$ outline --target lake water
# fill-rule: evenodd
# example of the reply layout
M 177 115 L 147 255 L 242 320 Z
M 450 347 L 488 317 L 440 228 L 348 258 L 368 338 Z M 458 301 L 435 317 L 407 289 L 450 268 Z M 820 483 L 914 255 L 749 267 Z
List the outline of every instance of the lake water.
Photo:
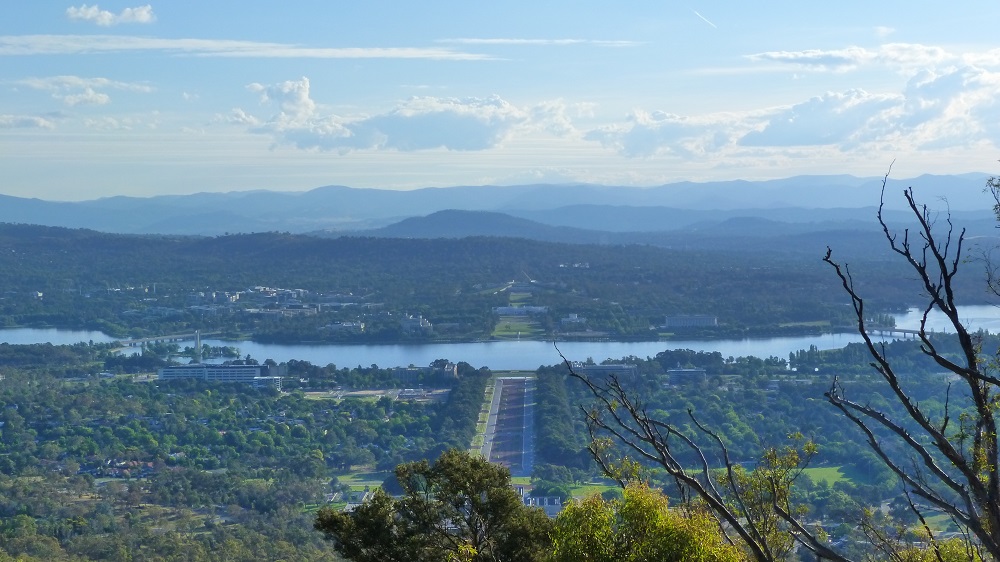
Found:
M 381 367 L 427 365 L 436 359 L 467 362 L 476 367 L 486 366 L 499 370 L 515 369 L 534 370 L 539 366 L 561 363 L 560 356 L 551 342 L 525 341 L 420 344 L 416 345 L 347 345 L 338 344 L 304 345 L 263 344 L 252 342 L 229 342 L 206 338 L 203 343 L 215 346 L 234 345 L 240 349 L 241 356 L 249 355 L 258 360 L 272 359 L 280 363 L 293 359 L 304 360 L 317 365 L 335 364 L 339 367 L 369 366 L 375 364 Z M 790 352 L 806 349 L 813 345 L 820 349 L 840 348 L 862 340 L 856 333 L 731 340 L 677 340 L 646 342 L 559 342 L 559 349 L 568 359 L 581 361 L 591 358 L 598 362 L 630 356 L 645 358 L 667 349 L 688 349 L 707 352 L 718 351 L 725 357 L 754 356 L 787 358 Z M 70 344 L 83 341 L 106 342 L 115 340 L 99 332 L 47 329 L 18 328 L 0 331 L 0 342 L 19 344 L 41 343 Z M 963 323 L 974 329 L 981 328 L 1000 333 L 1000 307 L 984 305 L 962 308 Z M 907 329 L 919 328 L 920 311 L 911 310 L 896 317 L 897 327 Z M 927 327 L 941 332 L 946 328 L 946 319 L 941 315 L 932 315 Z M 182 347 L 193 343 L 179 342 Z
M 960 319 L 963 325 L 974 330 L 982 329 L 992 333 L 1000 333 L 1000 307 L 992 305 L 965 306 L 960 309 Z M 897 327 L 903 329 L 919 329 L 922 316 L 922 310 L 910 309 L 907 313 L 895 316 Z M 946 316 L 938 311 L 934 311 L 928 316 L 927 329 L 933 331 L 939 331 L 954 332 Z

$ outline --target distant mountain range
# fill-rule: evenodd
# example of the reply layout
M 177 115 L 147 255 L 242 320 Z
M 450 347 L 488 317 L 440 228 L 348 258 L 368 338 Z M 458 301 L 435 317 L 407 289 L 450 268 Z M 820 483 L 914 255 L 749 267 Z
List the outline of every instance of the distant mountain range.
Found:
M 804 176 L 768 181 L 684 182 L 651 188 L 587 185 L 468 186 L 400 191 L 327 186 L 304 192 L 257 191 L 148 197 L 114 197 L 78 202 L 57 202 L 0 195 L 0 222 L 83 228 L 113 233 L 210 235 L 269 231 L 409 237 L 515 236 L 556 241 L 671 244 L 669 232 L 686 233 L 680 241 L 689 244 L 692 232 L 704 237 L 751 232 L 758 236 L 785 236 L 825 230 L 871 230 L 883 179 L 843 176 Z M 983 193 L 986 174 L 923 177 L 887 182 L 887 218 L 904 221 L 902 189 L 913 185 L 919 199 L 935 209 L 950 207 L 957 222 L 975 222 L 984 228 L 992 227 L 991 199 Z

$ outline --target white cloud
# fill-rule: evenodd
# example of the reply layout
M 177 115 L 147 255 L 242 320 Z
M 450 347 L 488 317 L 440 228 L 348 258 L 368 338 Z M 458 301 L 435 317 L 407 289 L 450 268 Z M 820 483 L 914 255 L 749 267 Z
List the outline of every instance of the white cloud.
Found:
M 0 129 L 21 128 L 36 128 L 51 129 L 55 128 L 55 124 L 51 120 L 35 116 L 0 114 Z
M 995 67 L 1000 66 L 1000 49 L 993 49 L 976 53 L 966 53 L 962 55 L 962 60 L 966 65 L 985 67 Z
M 421 59 L 444 60 L 497 60 L 492 56 L 443 48 L 417 48 L 409 47 L 387 48 L 317 48 L 291 44 L 209 39 L 184 39 L 107 35 L 22 35 L 18 36 L 0 36 L 0 55 L 104 54 L 125 52 L 156 51 L 207 57 L 361 59 Z
M 152 87 L 145 84 L 116 81 L 105 78 L 90 78 L 68 75 L 59 76 L 26 78 L 15 82 L 18 84 L 41 90 L 49 90 L 95 88 L 109 88 L 135 92 L 148 93 L 153 91 Z
M 909 82 L 906 92 L 907 103 L 900 121 L 900 133 L 909 135 L 917 146 L 928 148 L 935 147 L 967 147 L 983 141 L 989 141 L 1000 147 L 1000 133 L 997 129 L 997 124 L 1000 120 L 1000 109 L 996 101 L 1000 96 L 1000 74 L 973 67 L 963 67 L 947 72 L 921 74 Z
M 564 136 L 577 132 L 572 121 L 573 117 L 589 116 L 593 115 L 594 104 L 584 103 L 575 103 L 569 104 L 560 99 L 539 103 L 528 110 L 531 126 L 539 130 L 543 130 L 553 135 Z
M 497 146 L 516 128 L 529 120 L 528 114 L 497 96 L 485 98 L 453 98 L 413 97 L 390 111 L 376 115 L 347 117 L 323 113 L 311 96 L 309 79 L 304 78 L 271 85 L 251 84 L 246 88 L 261 95 L 262 102 L 279 104 L 280 112 L 251 131 L 271 135 L 277 144 L 291 145 L 298 148 L 345 152 L 370 149 L 383 150 L 411 151 L 443 148 L 449 150 L 466 151 L 483 150 Z
M 626 40 L 604 40 L 572 39 L 568 38 L 560 39 L 499 38 L 450 38 L 435 41 L 441 43 L 476 45 L 503 45 L 526 46 L 556 46 L 587 45 L 603 47 L 631 47 L 643 45 L 639 42 Z
M 66 14 L 69 19 L 87 21 L 105 27 L 126 23 L 137 23 L 146 24 L 154 22 L 156 18 L 153 13 L 151 5 L 147 5 L 131 8 L 125 8 L 120 13 L 116 14 L 106 10 L 101 10 L 98 5 L 89 6 L 84 4 L 79 7 L 71 7 L 66 10 Z
M 943 70 L 925 70 L 912 76 L 898 93 L 872 93 L 859 89 L 826 93 L 792 105 L 739 114 L 688 116 L 659 112 L 636 111 L 624 122 L 588 131 L 583 138 L 630 157 L 685 157 L 693 161 L 732 158 L 757 150 L 756 157 L 797 154 L 801 157 L 853 153 L 869 155 L 881 150 L 892 152 L 971 149 L 989 144 L 1000 146 L 1000 73 L 970 66 Z
M 103 105 L 109 103 L 110 97 L 106 94 L 97 92 L 90 88 L 86 88 L 82 93 L 67 95 L 62 98 L 65 103 L 70 106 L 83 105 Z
M 213 121 L 246 126 L 256 126 L 260 124 L 260 120 L 253 116 L 238 108 L 234 108 L 227 115 L 217 115 Z
M 260 93 L 262 103 L 274 101 L 280 104 L 283 113 L 307 118 L 315 112 L 316 104 L 310 97 L 310 84 L 307 77 L 303 77 L 300 81 L 287 81 L 277 84 L 267 86 L 257 83 L 248 84 L 247 89 L 253 92 Z
M 740 144 L 746 146 L 788 146 L 849 144 L 872 138 L 885 130 L 886 112 L 899 107 L 900 96 L 874 95 L 861 90 L 852 90 L 842 93 L 830 93 L 816 97 L 777 113 L 759 130 L 748 133 L 741 139 Z
M 100 90 L 108 89 L 144 93 L 152 92 L 153 88 L 144 84 L 115 81 L 105 78 L 88 78 L 76 76 L 53 76 L 49 77 L 36 77 L 19 80 L 13 83 L 37 90 L 47 91 L 51 93 L 53 97 L 62 101 L 68 106 L 87 105 L 103 105 L 110 102 L 110 96 Z
M 836 70 L 848 70 L 875 59 L 876 54 L 866 49 L 859 47 L 848 47 L 843 49 L 831 50 L 776 51 L 747 55 L 748 60 L 759 62 L 774 62 L 793 65 L 813 69 Z
M 962 56 L 948 52 L 941 47 L 906 43 L 891 43 L 880 46 L 876 59 L 879 63 L 905 71 L 912 72 L 935 67 L 957 63 L 961 60 Z
M 797 51 L 774 51 L 747 55 L 746 58 L 755 62 L 767 62 L 783 64 L 812 70 L 845 71 L 872 64 L 880 64 L 895 70 L 906 72 L 915 72 L 921 69 L 956 63 L 967 57 L 974 57 L 978 55 L 963 55 L 950 53 L 941 47 L 906 43 L 889 43 L 874 49 L 852 46 L 840 49 L 824 50 L 817 49 Z M 1000 59 L 1000 54 L 990 57 L 995 60 Z

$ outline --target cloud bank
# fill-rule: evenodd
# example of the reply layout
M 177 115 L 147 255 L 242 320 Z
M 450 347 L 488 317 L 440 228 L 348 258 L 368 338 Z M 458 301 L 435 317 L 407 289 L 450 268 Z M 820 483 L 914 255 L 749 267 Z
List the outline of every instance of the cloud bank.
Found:
M 940 47 L 917 44 L 891 43 L 872 49 L 857 47 L 829 50 L 776 51 L 749 55 L 748 61 L 785 65 L 796 70 L 847 73 L 863 67 L 884 68 L 905 80 L 900 91 L 870 92 L 859 88 L 827 92 L 791 105 L 738 113 L 684 116 L 665 111 L 635 110 L 622 122 L 587 131 L 583 137 L 628 157 L 680 156 L 690 158 L 707 157 L 718 158 L 750 151 L 781 152 L 822 149 L 840 152 L 885 150 L 895 152 L 981 147 L 985 143 L 1000 144 L 1000 49 L 974 53 L 954 53 Z
M 324 113 L 310 95 L 310 83 L 307 77 L 301 79 L 268 85 L 256 83 L 248 85 L 247 89 L 259 95 L 262 103 L 279 106 L 280 112 L 253 128 L 253 132 L 272 136 L 276 144 L 323 151 L 385 150 L 406 151 L 441 149 L 460 151 L 484 150 L 498 146 L 516 129 L 528 123 L 531 115 L 496 96 L 481 98 L 453 98 L 415 97 L 401 103 L 390 111 L 375 115 L 347 117 Z M 253 123 L 257 120 L 242 110 L 233 110 L 229 122 Z

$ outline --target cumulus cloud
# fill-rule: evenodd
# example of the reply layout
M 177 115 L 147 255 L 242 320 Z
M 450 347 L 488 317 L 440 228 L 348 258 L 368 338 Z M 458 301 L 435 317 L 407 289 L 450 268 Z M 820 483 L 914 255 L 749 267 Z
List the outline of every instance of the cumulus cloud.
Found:
M 153 88 L 144 84 L 115 81 L 105 78 L 89 78 L 74 76 L 54 76 L 50 77 L 36 77 L 18 80 L 14 84 L 37 90 L 48 91 L 55 98 L 70 106 L 85 105 L 103 105 L 110 102 L 110 96 L 102 91 L 108 89 L 144 93 L 152 92 Z
M 1000 49 L 970 53 L 954 52 L 941 47 L 914 43 L 887 43 L 873 49 L 851 47 L 835 50 L 782 51 L 749 55 L 749 60 L 784 64 L 800 69 L 828 71 L 845 71 L 860 67 L 884 68 L 904 78 L 906 84 L 897 92 L 875 95 L 859 90 L 821 95 L 790 107 L 779 108 L 741 139 L 741 146 L 827 146 L 842 150 L 866 146 L 876 146 L 915 149 L 968 148 L 987 142 L 1000 146 L 1000 132 L 996 126 L 1000 119 Z M 891 30 L 885 29 L 878 32 L 886 36 Z
M 116 14 L 106 10 L 101 10 L 98 5 L 89 6 L 84 4 L 79 7 L 71 7 L 66 10 L 66 14 L 70 19 L 91 22 L 97 25 L 105 27 L 126 23 L 150 24 L 156 20 L 151 5 L 147 5 L 131 8 L 125 8 L 120 13 Z
M 56 126 L 53 121 L 41 117 L 33 116 L 18 115 L 0 114 L 0 129 L 23 128 L 32 128 L 52 129 Z
M 595 105 L 590 103 L 567 103 L 561 99 L 544 101 L 528 109 L 530 122 L 535 129 L 544 131 L 557 136 L 565 136 L 577 133 L 573 123 L 573 117 L 592 117 Z
M 900 96 L 874 95 L 861 90 L 851 90 L 843 93 L 829 93 L 795 105 L 772 116 L 762 129 L 748 133 L 739 142 L 745 146 L 787 146 L 840 144 L 853 143 L 872 138 L 885 128 L 886 112 L 899 106 Z
M 332 48 L 310 47 L 292 44 L 210 39 L 181 39 L 108 35 L 23 35 L 19 36 L 0 36 L 0 55 L 104 54 L 109 53 L 155 51 L 205 57 L 355 59 L 417 59 L 469 61 L 480 60 L 497 60 L 493 56 L 444 48 L 426 48 L 412 47 Z
M 858 89 L 825 93 L 792 105 L 739 114 L 685 116 L 662 112 L 636 111 L 624 122 L 589 131 L 584 138 L 630 157 L 676 156 L 694 159 L 723 158 L 748 151 L 779 152 L 787 156 L 795 152 L 807 156 L 822 151 L 826 154 L 887 149 L 892 151 L 971 148 L 990 143 L 1000 147 L 1000 73 L 970 65 L 940 70 L 925 70 L 912 76 L 898 93 L 873 93 Z
M 911 136 L 920 148 L 963 147 L 985 140 L 1000 146 L 1000 133 L 995 125 L 1000 121 L 1000 109 L 996 101 L 1000 96 L 1000 74 L 973 67 L 962 67 L 943 72 L 925 72 L 911 79 L 905 92 L 906 100 L 899 123 L 900 132 Z
M 278 105 L 280 112 L 254 128 L 253 132 L 271 135 L 278 144 L 287 144 L 298 148 L 345 152 L 368 149 L 411 151 L 441 148 L 462 151 L 484 150 L 498 145 L 517 127 L 528 122 L 528 114 L 497 96 L 482 98 L 455 98 L 413 97 L 386 113 L 357 117 L 347 117 L 324 113 L 311 97 L 309 79 L 302 79 L 267 85 L 254 83 L 247 86 L 248 90 L 260 94 L 262 103 Z
M 265 103 L 273 101 L 279 104 L 283 113 L 298 116 L 308 117 L 316 111 L 316 104 L 310 97 L 310 82 L 306 76 L 299 80 L 292 80 L 270 85 L 264 85 L 257 83 L 252 83 L 247 86 L 248 90 L 260 94 L 261 102 Z
M 230 124 L 249 126 L 256 126 L 260 124 L 260 120 L 253 116 L 238 108 L 234 108 L 228 114 L 222 115 L 217 115 L 214 120 L 216 122 L 220 122 Z

